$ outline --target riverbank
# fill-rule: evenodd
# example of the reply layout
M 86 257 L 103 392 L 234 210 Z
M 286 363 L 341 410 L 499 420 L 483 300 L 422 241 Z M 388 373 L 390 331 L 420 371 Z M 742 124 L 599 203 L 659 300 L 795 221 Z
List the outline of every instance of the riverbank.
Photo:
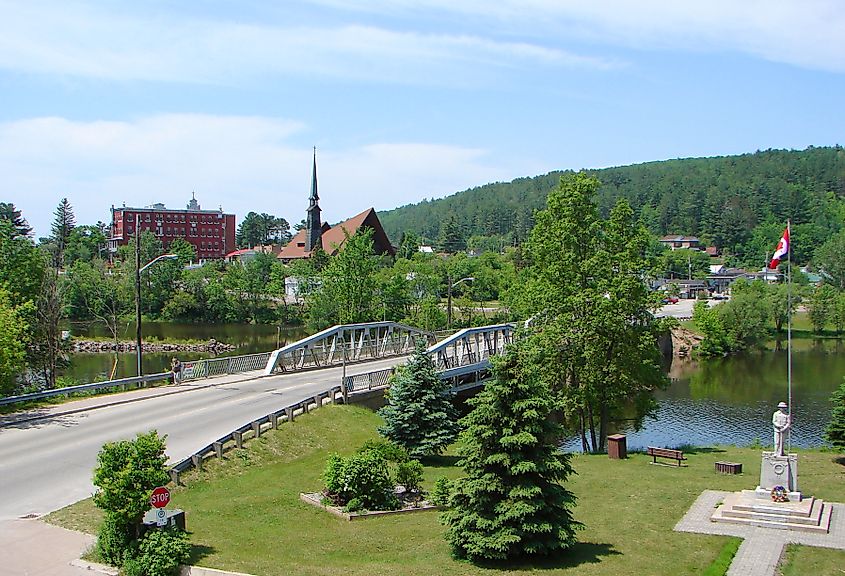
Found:
M 201 352 L 220 353 L 234 350 L 236 346 L 218 341 L 212 338 L 204 342 L 184 341 L 142 341 L 142 352 L 158 353 L 167 352 Z M 99 339 L 89 339 L 73 338 L 71 346 L 73 353 L 120 353 L 133 352 L 137 349 L 135 341 L 118 341 Z
M 172 505 L 185 510 L 194 548 L 192 563 L 253 574 L 390 575 L 487 575 L 491 569 L 452 559 L 436 511 L 404 516 L 387 516 L 354 523 L 342 521 L 299 501 L 299 492 L 315 491 L 322 486 L 321 474 L 330 453 L 349 454 L 368 439 L 374 438 L 382 419 L 367 409 L 349 406 L 328 406 L 298 418 L 295 425 L 285 425 L 219 460 L 207 461 L 202 472 L 192 471 L 183 477 L 186 485 L 172 488 Z M 505 565 L 506 571 L 516 574 L 542 571 L 550 575 L 608 576 L 620 574 L 661 574 L 700 575 L 716 561 L 730 537 L 674 532 L 673 527 L 705 489 L 735 491 L 754 486 L 759 477 L 760 451 L 746 447 L 687 448 L 687 467 L 653 466 L 649 457 L 633 452 L 627 460 L 611 460 L 605 455 L 574 455 L 572 463 L 577 473 L 567 485 L 579 497 L 574 517 L 586 525 L 573 549 L 555 558 Z M 832 452 L 800 451 L 803 490 L 829 501 L 845 501 L 841 480 L 845 467 Z M 52 514 L 47 520 L 66 527 L 95 533 L 101 517 L 89 499 Z M 845 552 L 799 547 L 789 557 L 811 562 L 820 574 L 833 574 L 845 561 Z M 452 452 L 426 463 L 424 487 L 430 490 L 438 477 L 458 478 L 462 473 Z M 720 459 L 743 463 L 744 475 L 716 475 L 714 463 Z

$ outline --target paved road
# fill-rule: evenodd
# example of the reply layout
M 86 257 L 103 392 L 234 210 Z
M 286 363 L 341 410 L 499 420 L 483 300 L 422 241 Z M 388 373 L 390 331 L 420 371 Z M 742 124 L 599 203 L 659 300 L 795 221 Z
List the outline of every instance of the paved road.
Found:
M 172 461 L 178 461 L 219 437 L 270 412 L 312 396 L 340 383 L 342 367 L 260 378 L 237 375 L 182 384 L 179 388 L 170 387 L 68 403 L 46 411 L 41 419 L 16 423 L 7 418 L 0 420 L 0 510 L 0 521 L 34 514 L 39 516 L 90 496 L 93 491 L 91 477 L 99 448 L 107 441 L 132 438 L 136 433 L 155 429 L 168 436 L 168 454 Z M 128 398 L 133 394 L 147 395 L 151 393 L 174 392 L 181 389 L 187 391 L 69 414 L 64 412 L 95 403 L 112 402 Z M 347 366 L 347 374 L 356 374 L 384 368 L 404 362 L 403 357 Z

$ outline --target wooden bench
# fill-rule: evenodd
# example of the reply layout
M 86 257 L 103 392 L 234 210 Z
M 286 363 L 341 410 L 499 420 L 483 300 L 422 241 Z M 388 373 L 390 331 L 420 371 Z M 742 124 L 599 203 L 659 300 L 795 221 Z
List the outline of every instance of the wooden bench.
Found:
M 681 450 L 655 447 L 647 447 L 647 454 L 653 457 L 653 464 L 657 464 L 657 457 L 677 460 L 679 468 L 681 465 L 682 461 L 686 460 Z

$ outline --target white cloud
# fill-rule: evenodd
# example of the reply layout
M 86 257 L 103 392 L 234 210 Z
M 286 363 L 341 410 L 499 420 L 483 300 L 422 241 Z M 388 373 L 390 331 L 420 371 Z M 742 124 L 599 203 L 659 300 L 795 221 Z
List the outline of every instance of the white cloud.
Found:
M 183 208 L 195 190 L 202 207 L 237 213 L 239 221 L 249 211 L 266 212 L 287 218 L 292 224 L 304 217 L 310 188 L 311 150 L 292 145 L 291 140 L 304 126 L 294 121 L 273 118 L 196 115 L 160 115 L 129 122 L 76 122 L 61 118 L 38 118 L 0 124 L 0 171 L 4 176 L 5 200 L 15 203 L 40 236 L 48 235 L 53 210 L 63 196 L 70 200 L 79 224 L 92 224 L 99 220 L 108 221 L 111 204 L 136 206 L 162 202 L 173 208 Z M 375 143 L 348 150 L 318 149 L 318 167 L 321 202 L 326 220 L 338 221 L 374 205 L 378 210 L 454 192 L 479 183 L 515 177 L 499 164 L 494 166 L 483 150 L 427 143 Z
M 521 33 L 533 38 L 560 38 L 561 43 L 577 38 L 601 45 L 620 46 L 651 50 L 693 50 L 746 53 L 772 61 L 808 68 L 840 72 L 845 71 L 845 3 L 838 0 L 700 0 L 696 2 L 672 0 L 499 0 L 492 2 L 485 0 L 313 0 L 317 4 L 369 13 L 416 14 L 436 12 L 458 14 L 463 18 L 495 25 L 498 29 Z
M 171 14 L 166 18 L 123 14 L 95 5 L 66 2 L 58 3 L 0 3 L 0 67 L 30 73 L 73 76 L 101 79 L 231 84 L 267 75 L 304 74 L 368 81 L 420 84 L 466 84 L 499 73 L 503 69 L 527 64 L 605 68 L 616 65 L 611 60 L 575 54 L 565 49 L 522 41 L 496 40 L 478 33 L 436 34 L 410 29 L 396 30 L 353 22 L 324 26 L 295 25 L 284 21 L 258 24 Z M 323 20 L 316 14 L 313 21 Z

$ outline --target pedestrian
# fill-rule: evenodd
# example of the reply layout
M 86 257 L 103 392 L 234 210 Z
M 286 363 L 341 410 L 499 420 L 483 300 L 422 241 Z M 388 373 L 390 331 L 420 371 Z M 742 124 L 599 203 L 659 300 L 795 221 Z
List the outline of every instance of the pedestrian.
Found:
M 173 376 L 173 384 L 177 385 L 181 383 L 181 377 L 182 365 L 180 361 L 174 356 L 171 361 L 171 369 Z

